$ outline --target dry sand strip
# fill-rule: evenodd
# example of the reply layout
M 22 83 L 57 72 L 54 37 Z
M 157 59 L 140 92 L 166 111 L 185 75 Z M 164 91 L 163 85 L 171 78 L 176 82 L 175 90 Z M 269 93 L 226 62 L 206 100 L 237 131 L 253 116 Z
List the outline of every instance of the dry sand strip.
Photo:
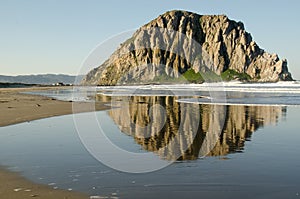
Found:
M 49 87 L 35 87 L 31 88 L 20 88 L 10 89 L 0 88 L 0 127 L 44 118 L 69 114 L 73 114 L 72 107 L 72 102 L 68 102 L 56 100 L 41 96 L 23 94 L 19 92 L 53 89 L 66 89 L 61 87 L 57 88 Z M 86 195 L 69 191 L 59 190 L 55 190 L 51 187 L 44 185 L 35 184 L 25 179 L 16 173 L 5 170 L 7 169 L 0 168 L 0 198 L 11 199 L 25 199 L 30 198 L 53 199 L 77 199 L 90 198 Z M 76 112 L 85 112 L 97 110 L 103 110 L 111 108 L 101 103 L 90 103 L 78 102 L 81 108 Z
M 25 94 L 19 92 L 42 90 L 51 89 L 66 89 L 63 87 L 43 87 L 45 88 L 37 87 L 32 88 L 24 88 L 6 89 L 0 88 L 0 127 L 39 119 L 56 116 L 64 115 L 73 113 L 72 106 L 72 102 L 61 101 L 42 96 Z M 75 102 L 79 104 L 80 110 L 77 110 L 77 112 L 87 112 L 97 110 L 102 110 L 109 109 L 104 103 L 99 102 L 95 103 L 79 102 Z M 71 89 L 71 87 L 68 88 Z

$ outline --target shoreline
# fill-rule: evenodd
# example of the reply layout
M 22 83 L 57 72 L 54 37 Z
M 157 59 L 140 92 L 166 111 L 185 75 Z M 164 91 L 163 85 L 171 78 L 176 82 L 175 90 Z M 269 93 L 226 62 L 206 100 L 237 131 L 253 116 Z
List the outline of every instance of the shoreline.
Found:
M 0 167 L 0 182 L 1 180 L 0 193 L 1 197 L 8 199 L 27 199 L 34 198 L 51 199 L 55 199 L 59 198 L 63 199 L 67 198 L 68 199 L 86 199 L 90 198 L 88 195 L 81 193 L 73 191 L 64 190 L 58 189 L 54 189 L 50 186 L 39 184 L 32 182 L 26 179 L 19 173 L 10 171 L 6 168 Z
M 99 102 L 95 103 L 91 102 L 81 102 L 61 101 L 56 99 L 38 95 L 25 94 L 19 92 L 24 92 L 44 90 L 57 90 L 70 89 L 73 87 L 32 87 L 30 88 L 0 88 L 0 127 L 26 122 L 46 118 L 57 116 L 66 115 L 75 113 L 72 108 L 72 103 L 78 103 L 80 110 L 76 110 L 76 113 L 85 112 L 105 110 L 111 108 L 105 104 L 108 104 Z
M 24 92 L 44 90 L 55 90 L 70 89 L 73 87 L 27 87 L 25 88 L 0 88 L 0 128 L 7 126 L 40 119 L 64 115 L 73 114 L 72 104 L 73 102 L 62 101 L 47 97 L 38 95 L 24 94 L 19 92 Z M 18 173 L 10 171 L 6 168 L 0 166 L 0 195 L 5 198 L 10 199 L 23 199 L 36 197 L 46 199 L 66 198 L 71 199 L 77 199 L 90 198 L 88 195 L 72 191 L 54 189 L 49 186 L 34 183 L 24 178 L 21 173 Z M 77 110 L 76 113 L 94 111 L 106 110 L 110 108 L 106 103 L 75 102 L 80 104 L 80 110 Z

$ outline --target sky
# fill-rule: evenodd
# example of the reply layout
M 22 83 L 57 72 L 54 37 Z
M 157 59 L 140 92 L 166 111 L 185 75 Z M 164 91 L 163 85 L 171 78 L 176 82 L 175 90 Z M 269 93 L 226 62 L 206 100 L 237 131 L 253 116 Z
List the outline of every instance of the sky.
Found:
M 122 32 L 136 29 L 167 11 L 176 9 L 192 11 L 201 14 L 225 14 L 231 19 L 243 22 L 247 30 L 260 47 L 271 53 L 277 53 L 279 57 L 287 59 L 289 69 L 295 79 L 300 79 L 300 59 L 298 47 L 300 46 L 300 28 L 299 24 L 300 14 L 300 0 L 283 1 L 271 0 L 200 0 L 167 0 L 163 1 L 159 0 L 146 1 L 142 0 L 112 0 L 108 1 L 92 0 L 82 1 L 56 0 L 28 0 L 24 1 L 6 0 L 0 0 L 0 75 L 39 74 L 51 73 L 58 74 L 69 74 L 76 75 L 85 59 L 94 48 L 109 38 Z

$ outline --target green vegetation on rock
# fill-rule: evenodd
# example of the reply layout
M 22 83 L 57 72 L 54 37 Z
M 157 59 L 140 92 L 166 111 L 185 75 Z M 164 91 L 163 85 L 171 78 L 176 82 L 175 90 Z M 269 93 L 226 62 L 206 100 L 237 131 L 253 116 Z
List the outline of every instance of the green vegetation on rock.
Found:
M 230 69 L 227 70 L 219 75 L 211 71 L 203 72 L 197 72 L 197 73 L 192 69 L 190 69 L 181 75 L 185 78 L 184 79 L 192 83 L 214 82 L 217 82 L 221 80 L 226 81 L 236 80 L 243 81 L 250 81 L 253 79 L 246 73 L 240 73 L 234 70 Z
M 244 81 L 250 81 L 252 78 L 246 73 L 240 73 L 234 70 L 230 69 L 227 70 L 222 73 L 221 74 L 221 78 L 225 81 L 237 80 Z
M 182 75 L 186 80 L 192 83 L 202 83 L 204 82 L 204 78 L 202 76 L 199 72 L 197 73 L 192 69 L 187 70 L 185 73 L 182 74 Z
M 196 83 L 211 82 L 217 82 L 221 80 L 220 76 L 215 73 L 211 71 L 202 72 L 198 72 L 196 73 L 193 69 L 189 69 L 182 75 L 186 80 L 192 83 Z
M 176 82 L 177 78 L 174 78 L 170 76 L 165 73 L 162 74 L 158 76 L 155 76 L 153 80 L 149 82 L 160 82 L 171 83 Z

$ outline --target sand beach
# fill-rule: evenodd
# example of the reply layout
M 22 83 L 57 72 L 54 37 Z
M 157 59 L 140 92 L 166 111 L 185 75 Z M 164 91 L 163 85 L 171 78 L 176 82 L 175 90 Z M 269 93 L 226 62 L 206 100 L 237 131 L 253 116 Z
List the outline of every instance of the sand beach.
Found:
M 69 114 L 73 114 L 72 107 L 72 102 L 60 101 L 52 98 L 36 95 L 23 94 L 22 92 L 26 92 L 53 89 L 67 89 L 64 87 L 34 87 L 30 88 L 0 88 L 0 127 L 11 125 L 24 122 L 29 122 L 33 120 Z M 89 196 L 71 191 L 63 190 L 55 190 L 51 187 L 46 186 L 33 183 L 23 178 L 20 174 L 8 171 L 6 168 L 0 167 L 0 194 L 1 198 L 12 199 L 40 198 L 47 199 L 72 199 L 89 198 Z M 95 107 L 89 103 L 82 103 L 82 112 L 91 111 L 91 107 Z M 96 109 L 101 110 L 108 109 L 109 107 L 102 104 L 97 104 Z

